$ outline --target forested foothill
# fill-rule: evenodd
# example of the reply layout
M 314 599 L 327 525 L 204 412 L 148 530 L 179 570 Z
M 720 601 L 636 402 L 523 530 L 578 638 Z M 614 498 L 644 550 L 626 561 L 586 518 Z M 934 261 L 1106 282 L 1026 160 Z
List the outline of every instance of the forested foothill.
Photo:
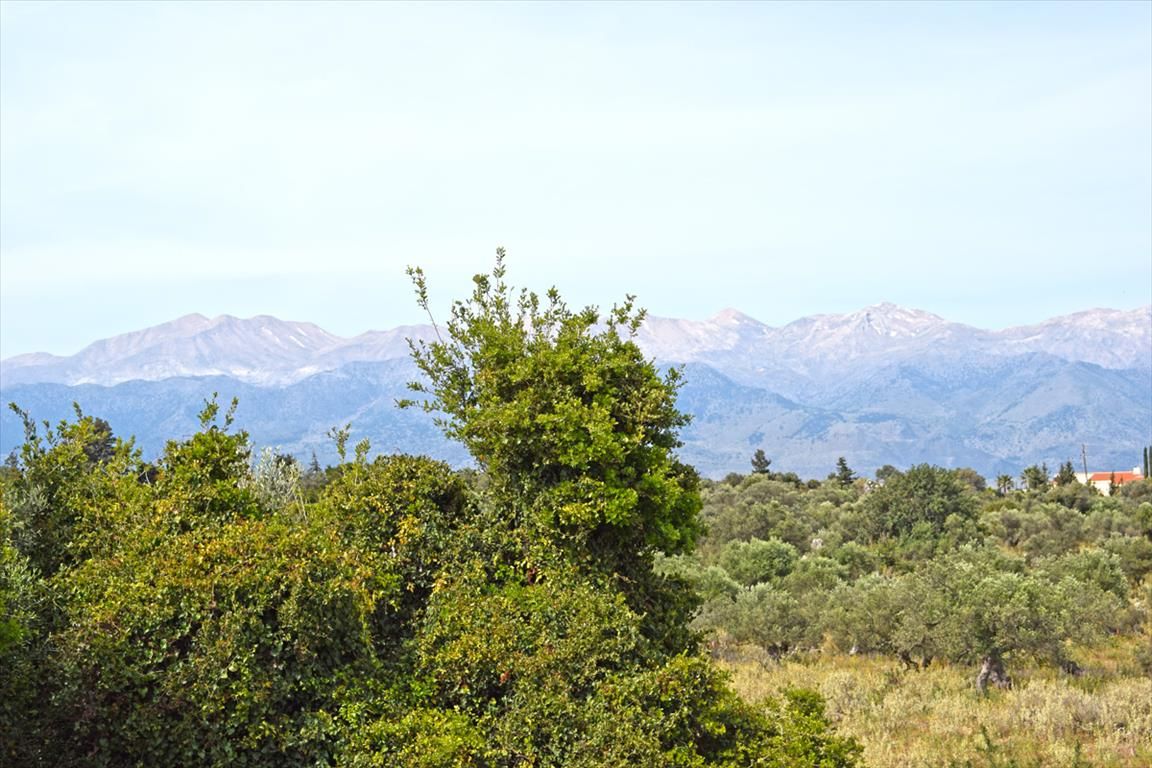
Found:
M 476 468 L 463 472 L 419 456 L 377 456 L 346 427 L 332 430 L 341 461 L 323 470 L 268 451 L 256 452 L 233 420 L 237 404 L 207 398 L 196 435 L 170 441 L 157 461 L 148 461 L 100 418 L 84 414 L 51 426 L 21 411 L 27 440 L 3 472 L 0 565 L 0 765 L 20 766 L 860 766 L 859 742 L 836 731 L 817 692 L 785 685 L 751 701 L 737 696 L 690 624 L 701 603 L 689 581 L 654 569 L 656 557 L 688 557 L 702 532 L 698 475 L 674 457 L 684 416 L 675 408 L 678 374 L 661 375 L 630 340 L 643 316 L 629 301 L 607 313 L 570 310 L 553 290 L 542 297 L 506 286 L 501 254 L 491 275 L 477 276 L 472 297 L 456 304 L 437 342 L 412 349 L 425 378 L 408 405 L 436 411 L 446 432 L 469 448 Z M 420 305 L 429 306 L 422 274 L 412 271 Z

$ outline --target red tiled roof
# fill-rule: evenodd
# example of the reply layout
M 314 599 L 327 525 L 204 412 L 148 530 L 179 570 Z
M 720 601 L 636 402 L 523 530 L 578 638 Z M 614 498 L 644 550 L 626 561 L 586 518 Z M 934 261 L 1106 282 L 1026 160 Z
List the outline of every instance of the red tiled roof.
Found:
M 1143 479 L 1141 474 L 1128 471 L 1124 472 L 1098 472 L 1091 474 L 1088 481 L 1110 481 L 1114 478 L 1117 483 L 1131 482 Z

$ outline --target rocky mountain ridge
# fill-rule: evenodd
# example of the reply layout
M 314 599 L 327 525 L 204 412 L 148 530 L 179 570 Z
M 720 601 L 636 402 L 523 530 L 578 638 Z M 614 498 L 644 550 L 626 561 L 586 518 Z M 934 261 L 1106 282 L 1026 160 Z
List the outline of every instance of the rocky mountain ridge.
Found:
M 682 456 L 708 476 L 747 470 L 750 453 L 762 447 L 780 470 L 822 478 L 842 455 L 859 471 L 924 462 L 973 468 L 989 477 L 1045 461 L 1052 467 L 1087 450 L 1092 470 L 1127 469 L 1139 462 L 1141 447 L 1152 443 L 1152 307 L 1132 311 L 1092 310 L 1023 327 L 990 332 L 951 322 L 926 312 L 881 304 L 851 314 L 812 316 L 775 329 L 732 309 L 703 321 L 649 318 L 636 340 L 660 365 L 683 365 L 686 379 L 678 403 L 694 420 L 683 432 Z M 148 456 L 160 453 L 165 440 L 194 433 L 198 408 L 214 392 L 241 399 L 237 425 L 248 430 L 257 446 L 274 446 L 305 459 L 314 451 L 325 462 L 335 458 L 328 430 L 347 423 L 378 450 L 426 453 L 459 464 L 468 461 L 460 447 L 445 442 L 427 414 L 393 407 L 419 373 L 408 357 L 408 338 L 431 338 L 431 326 L 413 326 L 340 338 L 308 323 L 192 315 L 163 325 L 95 343 L 71 357 L 31 355 L 0 361 L 0 402 L 16 402 L 39 420 L 70 417 L 73 401 L 109 420 L 117 434 L 135 435 Z M 0 451 L 7 453 L 23 439 L 19 419 L 6 410 L 0 414 Z
M 638 333 L 637 342 L 655 360 L 676 363 L 700 362 L 712 365 L 741 381 L 764 386 L 780 375 L 787 382 L 795 378 L 891 364 L 896 360 L 927 356 L 978 357 L 1044 353 L 1072 362 L 1086 362 L 1113 369 L 1152 368 L 1152 306 L 1130 311 L 1096 309 L 1048 320 L 1040 324 L 991 331 L 951 322 L 931 313 L 883 303 L 842 315 L 814 315 L 775 329 L 731 308 L 703 321 L 650 317 Z M 286 321 L 265 315 L 244 319 L 224 315 L 214 318 L 191 314 L 171 322 L 95 342 L 74 355 L 65 357 L 37 353 L 0 360 L 0 386 L 34 383 L 89 384 L 111 385 L 132 380 L 154 381 L 181 376 L 227 376 L 260 386 L 283 386 L 353 362 L 381 362 L 408 356 L 407 338 L 431 340 L 434 331 L 430 325 L 405 326 L 385 331 L 371 331 L 349 338 L 334 335 L 311 323 Z

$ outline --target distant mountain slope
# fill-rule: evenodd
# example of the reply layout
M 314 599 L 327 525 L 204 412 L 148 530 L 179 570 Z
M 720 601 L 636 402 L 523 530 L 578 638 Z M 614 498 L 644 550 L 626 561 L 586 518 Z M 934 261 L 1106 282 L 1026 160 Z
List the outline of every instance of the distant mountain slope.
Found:
M 0 379 L 6 385 L 22 383 L 47 382 L 70 384 L 113 384 L 130 380 L 158 380 L 176 377 L 222 375 L 261 384 L 279 384 L 291 378 L 290 372 L 312 365 L 317 358 L 345 341 L 309 323 L 285 322 L 269 316 L 240 319 L 225 315 L 211 319 L 195 313 L 155 327 L 95 342 L 73 356 L 44 359 L 39 356 L 20 356 L 0 362 Z
M 949 322 L 931 313 L 880 303 L 847 315 L 816 315 L 775 329 L 735 310 L 727 310 L 704 322 L 650 317 L 636 338 L 646 353 L 663 362 L 703 362 L 743 381 L 785 392 L 806 384 L 806 379 L 932 354 L 967 359 L 979 356 L 1011 356 L 1041 351 L 1072 362 L 1088 362 L 1109 368 L 1152 368 L 1152 306 L 1130 311 L 1091 310 L 1025 327 L 987 331 Z M 179 376 L 225 375 L 258 385 L 279 386 L 352 362 L 380 362 L 408 356 L 407 337 L 432 339 L 431 326 L 417 325 L 342 338 L 309 323 L 283 321 L 268 316 L 240 319 L 226 315 L 210 319 L 200 315 L 190 315 L 159 326 L 95 342 L 73 356 L 60 357 L 39 353 L 0 360 L 0 387 L 26 383 L 113 384 L 136 379 L 157 380 Z
M 1152 382 L 1142 373 L 1061 361 L 1049 356 L 1036 356 L 953 375 L 944 369 L 900 364 L 843 391 L 841 408 L 825 408 L 802 404 L 763 389 L 744 385 L 703 364 L 688 364 L 678 404 L 694 418 L 683 434 L 682 457 L 710 477 L 746 469 L 753 450 L 764 447 L 779 469 L 819 478 L 831 471 L 840 455 L 858 470 L 867 473 L 884 464 L 904 466 L 926 461 L 946 466 L 970 466 L 989 476 L 1043 461 L 1052 466 L 1079 455 L 1081 444 L 1087 444 L 1093 467 L 1124 468 L 1135 465 L 1152 432 L 1152 408 L 1147 401 Z M 56 420 L 71 416 L 71 402 L 79 402 L 87 412 L 107 418 L 118 435 L 135 435 L 147 456 L 158 456 L 166 439 L 192 435 L 203 400 L 217 390 L 222 398 L 240 397 L 237 426 L 249 430 L 256 445 L 277 447 L 306 460 L 314 450 L 323 462 L 334 461 L 334 447 L 326 434 L 332 427 L 352 423 L 354 441 L 368 436 L 377 451 L 425 453 L 458 464 L 467 463 L 463 448 L 445 441 L 426 413 L 395 408 L 395 400 L 408 394 L 404 384 L 418 373 L 409 361 L 352 364 L 279 388 L 260 387 L 223 376 L 127 382 L 114 386 L 41 384 L 19 385 L 0 390 L 4 402 L 15 401 L 39 419 Z M 7 453 L 22 440 L 19 420 L 7 410 L 0 414 L 0 451 Z
M 746 470 L 751 452 L 763 447 L 778 469 L 815 477 L 829 473 L 839 455 L 863 473 L 885 464 L 900 466 L 926 461 L 947 466 L 971 466 L 988 476 L 1044 461 L 1051 466 L 1079 455 L 1085 444 L 1093 468 L 1127 468 L 1139 463 L 1141 447 L 1152 443 L 1152 307 L 1133 311 L 1093 310 L 1021 328 L 987 331 L 949 322 L 930 313 L 881 304 L 851 314 L 814 316 L 774 329 L 731 309 L 703 322 L 652 317 L 639 332 L 637 342 L 662 365 L 685 365 L 686 382 L 680 393 L 680 407 L 695 418 L 683 434 L 683 457 L 709 476 Z M 428 453 L 460 464 L 467 459 L 461 448 L 445 442 L 426 414 L 392 407 L 418 372 L 408 358 L 408 338 L 431 338 L 430 326 L 414 326 L 342 339 L 308 323 L 192 315 L 164 325 L 94 343 L 75 356 L 28 355 L 0 362 L 0 401 L 15 401 L 41 420 L 68 417 L 73 401 L 110 421 L 118 434 L 134 434 L 148 455 L 158 455 L 165 439 L 192 434 L 202 400 L 215 391 L 242 399 L 238 422 L 259 445 L 277 446 L 306 459 L 313 450 L 326 462 L 334 458 L 327 430 L 351 421 L 355 440 L 367 435 L 378 450 Z M 0 417 L 0 451 L 9 452 L 23 438 L 17 418 L 6 410 Z
M 1152 368 L 1152 306 L 1127 312 L 1105 309 L 1096 309 L 1056 318 L 1034 325 L 1011 328 L 989 334 L 1000 354 L 1016 354 L 1022 350 L 1044 352 L 1063 359 L 1097 364 L 1106 368 Z
M 181 377 L 155 381 L 129 381 L 109 387 L 97 385 L 24 384 L 0 390 L 3 403 L 14 402 L 38 419 L 52 422 L 73 417 L 72 402 L 80 403 L 85 412 L 107 419 L 117 435 L 133 435 L 147 457 L 159 456 L 167 440 L 186 438 L 198 430 L 197 415 L 207 399 L 217 392 L 222 403 L 239 397 L 236 426 L 249 431 L 255 445 L 276 447 L 306 460 L 314 450 L 323 461 L 335 461 L 335 450 L 327 431 L 352 423 L 352 443 L 369 436 L 375 451 L 424 453 L 460 464 L 467 458 L 463 449 L 444 440 L 431 418 L 418 409 L 399 410 L 394 401 L 406 393 L 406 384 L 417 371 L 409 361 L 399 360 L 385 363 L 348 365 L 334 372 L 324 372 L 282 388 L 261 387 L 228 377 Z M 6 408 L 0 415 L 0 449 L 5 454 L 22 441 L 22 427 L 15 414 Z
M 732 309 L 705 321 L 652 319 L 644 327 L 636 339 L 645 350 L 659 360 L 706 363 L 747 384 L 766 387 L 795 398 L 819 397 L 825 386 L 846 377 L 855 378 L 898 361 L 937 357 L 965 366 L 991 357 L 1013 357 L 1039 351 L 1070 362 L 1089 362 L 1106 368 L 1152 370 L 1152 306 L 1130 311 L 1091 310 L 1029 326 L 990 331 L 947 321 L 930 313 L 881 303 L 850 314 L 810 316 L 774 329 Z

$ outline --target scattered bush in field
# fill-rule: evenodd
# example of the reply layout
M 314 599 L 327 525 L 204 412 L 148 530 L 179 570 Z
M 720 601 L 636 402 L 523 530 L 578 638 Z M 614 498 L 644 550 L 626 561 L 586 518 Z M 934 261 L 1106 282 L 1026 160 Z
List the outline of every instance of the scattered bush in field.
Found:
M 1114 555 L 1117 559 L 1118 566 L 1133 584 L 1137 584 L 1152 572 L 1152 541 L 1145 537 L 1113 535 L 1098 542 L 1100 547 L 1105 551 Z
M 823 622 L 825 629 L 844 652 L 885 653 L 895 656 L 915 649 L 906 649 L 897 645 L 897 629 L 911 597 L 907 592 L 905 579 L 877 574 L 870 574 L 851 584 L 842 584 L 831 594 Z
M 678 555 L 666 556 L 658 554 L 653 565 L 657 575 L 682 580 L 690 585 L 704 601 L 714 600 L 723 597 L 732 598 L 741 590 L 741 585 L 729 576 L 725 570 L 718 566 L 705 566 L 696 559 L 686 555 Z
M 777 539 L 761 540 L 755 538 L 745 542 L 741 541 L 729 542 L 722 551 L 719 558 L 719 564 L 729 576 L 745 586 L 751 586 L 755 584 L 777 581 L 791 573 L 800 557 L 795 547 Z
M 1086 585 L 1090 585 L 1113 595 L 1120 601 L 1125 600 L 1128 594 L 1129 588 L 1121 558 L 1115 554 L 1099 548 L 1094 548 L 1040 559 L 1033 564 L 1037 571 L 1052 580 L 1071 579 Z
M 951 515 L 963 520 L 974 520 L 978 510 L 977 499 L 966 484 L 949 471 L 938 467 L 922 464 L 890 477 L 878 488 L 866 497 L 864 505 L 870 519 L 873 537 L 898 538 L 905 535 L 918 523 L 924 523 L 930 531 L 940 534 Z
M 781 587 L 798 596 L 831 590 L 840 584 L 847 574 L 847 569 L 834 559 L 817 555 L 807 555 L 796 562 L 795 566 L 790 573 L 781 580 Z
M 1118 492 L 1118 496 L 1124 499 L 1137 504 L 1152 503 L 1152 477 L 1147 477 L 1142 480 L 1126 483 L 1119 488 Z
M 854 580 L 876 571 L 879 566 L 879 558 L 868 548 L 854 541 L 848 541 L 836 547 L 829 555 L 844 568 L 845 577 L 849 580 Z
M 819 642 L 819 629 L 813 625 L 798 599 L 790 593 L 769 584 L 760 584 L 741 590 L 733 600 L 709 603 L 701 617 L 702 625 L 712 628 L 722 628 L 738 642 L 754 643 L 778 658 L 798 649 L 815 647 Z

